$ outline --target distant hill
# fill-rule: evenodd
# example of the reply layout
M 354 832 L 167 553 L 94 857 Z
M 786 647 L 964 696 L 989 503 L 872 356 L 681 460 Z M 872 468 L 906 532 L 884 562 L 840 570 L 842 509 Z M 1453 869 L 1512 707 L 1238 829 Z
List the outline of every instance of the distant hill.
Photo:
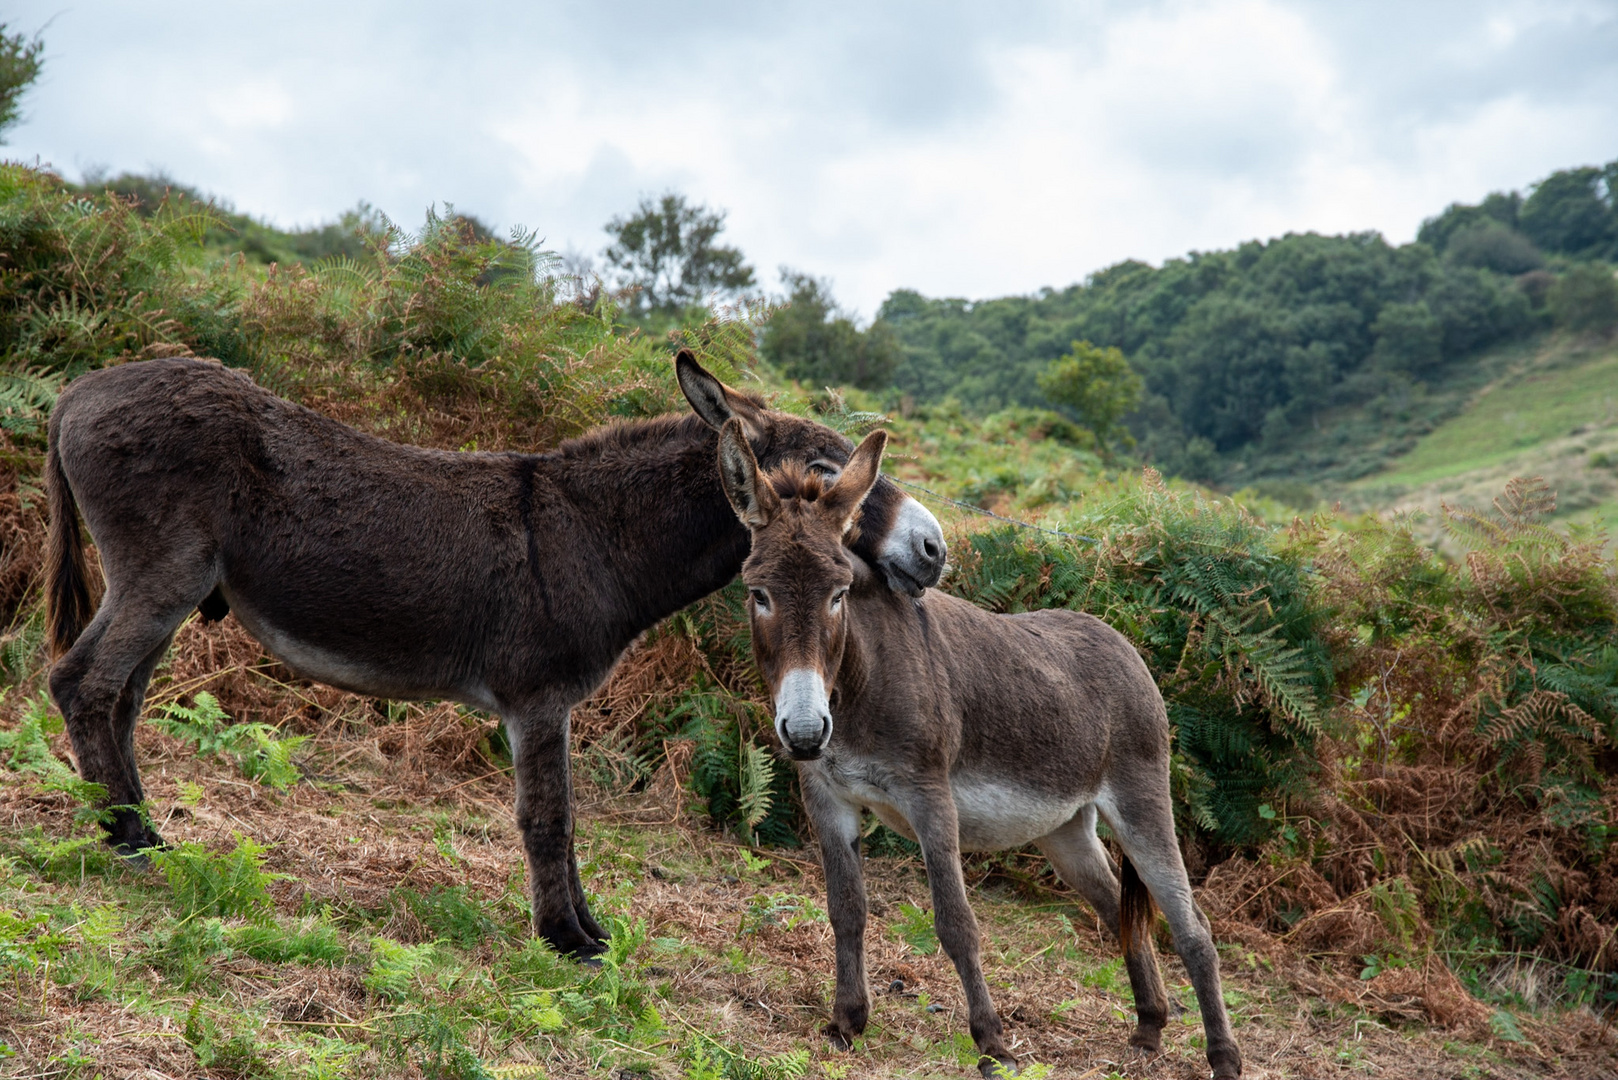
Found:
M 1557 519 L 1596 522 L 1618 533 L 1618 345 L 1542 340 L 1529 347 L 1510 349 L 1495 359 L 1496 376 L 1476 390 L 1456 416 L 1436 427 L 1387 470 L 1350 485 L 1341 492 L 1345 508 L 1439 511 L 1441 504 L 1487 506 L 1513 476 L 1543 476 L 1558 496 Z
M 1230 487 L 1269 482 L 1342 484 L 1376 473 L 1462 410 L 1479 388 L 1498 375 L 1502 347 L 1529 347 L 1554 325 L 1590 323 L 1596 333 L 1618 321 L 1618 286 L 1602 270 L 1618 251 L 1618 161 L 1606 166 L 1558 171 L 1524 194 L 1499 192 L 1475 206 L 1454 204 L 1424 224 L 1418 241 L 1395 247 L 1374 232 L 1333 236 L 1298 234 L 1168 261 L 1158 268 L 1131 260 L 1063 289 L 983 301 L 929 298 L 905 289 L 890 294 L 877 318 L 896 332 L 904 354 L 894 369 L 895 391 L 922 403 L 956 397 L 969 412 L 987 414 L 1009 404 L 1042 405 L 1036 376 L 1080 339 L 1121 349 L 1146 382 L 1146 399 L 1129 421 L 1143 457 L 1169 472 Z
M 1149 264 L 1124 261 L 1063 289 L 978 301 L 893 291 L 869 331 L 856 331 L 819 281 L 798 274 L 791 309 L 765 332 L 765 352 L 779 370 L 811 386 L 859 383 L 890 413 L 937 406 L 966 420 L 997 416 L 1007 409 L 1050 409 L 1036 379 L 1078 340 L 1120 349 L 1145 382 L 1144 400 L 1127 421 L 1139 458 L 1167 473 L 1233 490 L 1245 488 L 1299 508 L 1326 498 L 1406 500 L 1428 483 L 1405 455 L 1441 455 L 1464 417 L 1494 389 L 1568 351 L 1551 340 L 1553 328 L 1583 319 L 1581 337 L 1595 340 L 1618 319 L 1618 288 L 1607 271 L 1618 252 L 1618 167 L 1615 163 L 1558 171 L 1523 193 L 1494 193 L 1477 205 L 1453 204 L 1424 223 L 1415 242 L 1396 246 L 1371 232 L 1334 236 L 1300 234 Z M 204 244 L 215 256 L 238 255 L 253 263 L 310 263 L 359 255 L 385 235 L 388 221 L 364 202 L 328 224 L 300 230 L 278 230 L 165 176 L 89 177 L 80 191 L 114 191 L 147 215 L 165 201 L 216 206 Z M 492 237 L 484 223 L 446 207 L 446 214 L 480 240 Z M 1002 489 L 1026 488 L 1027 477 Z
M 109 191 L 130 203 L 141 216 L 149 216 L 167 201 L 177 208 L 189 204 L 210 207 L 218 220 L 205 232 L 204 247 L 214 254 L 238 254 L 259 265 L 309 263 L 336 257 L 358 258 L 365 253 L 367 243 L 384 232 L 385 218 L 364 201 L 331 222 L 305 229 L 283 230 L 236 211 L 231 203 L 161 174 L 149 175 L 126 173 L 113 177 L 89 175 L 81 184 L 67 186 L 92 197 Z M 472 218 L 463 216 L 481 239 L 488 237 L 488 230 Z

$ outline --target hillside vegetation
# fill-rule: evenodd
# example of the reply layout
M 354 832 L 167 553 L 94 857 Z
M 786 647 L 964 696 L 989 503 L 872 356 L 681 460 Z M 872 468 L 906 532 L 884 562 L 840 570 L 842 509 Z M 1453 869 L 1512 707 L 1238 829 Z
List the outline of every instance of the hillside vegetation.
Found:
M 1618 526 L 1618 348 L 1609 343 L 1551 340 L 1514 351 L 1496 377 L 1475 391 L 1459 414 L 1436 428 L 1384 471 L 1351 485 L 1343 494 L 1349 503 L 1367 508 L 1439 512 L 1443 504 L 1483 506 L 1513 476 L 1542 476 L 1557 493 L 1556 518 Z
M 1618 578 L 1597 537 L 1547 529 L 1550 492 L 1528 481 L 1505 486 L 1495 510 L 1440 519 L 1461 561 L 1438 555 L 1402 523 L 1324 514 L 1276 528 L 1236 504 L 1109 460 L 1086 428 L 1026 403 L 975 416 L 955 401 L 911 402 L 880 418 L 878 396 L 808 391 L 753 362 L 751 324 L 708 316 L 655 336 L 629 326 L 611 294 L 578 292 L 524 232 L 496 241 L 457 218 L 432 216 L 416 234 L 382 223 L 356 252 L 305 264 L 260 265 L 209 246 L 222 218 L 186 199 L 138 209 L 17 164 L 0 167 L 0 771 L 0 1041 L 28 1076 L 153 1069 L 170 1076 L 641 1076 L 719 1078 L 950 1074 L 964 1068 L 959 986 L 937 949 L 915 849 L 872 823 L 874 1025 L 854 1059 L 831 1053 L 817 1035 L 831 992 L 830 929 L 791 770 L 775 758 L 768 704 L 750 664 L 741 590 L 726 588 L 654 629 L 573 721 L 585 880 L 614 928 L 613 950 L 599 972 L 570 966 L 530 940 L 499 720 L 442 703 L 376 702 L 305 682 L 266 656 L 235 622 L 186 624 L 156 682 L 138 739 L 154 820 L 177 845 L 150 875 L 119 867 L 98 845 L 94 798 L 70 771 L 60 722 L 42 692 L 43 423 L 63 383 L 89 369 L 163 355 L 212 354 L 305 405 L 392 439 L 446 448 L 542 449 L 597 422 L 681 408 L 668 359 L 683 342 L 724 375 L 852 432 L 887 423 L 898 477 L 1045 527 L 1035 531 L 938 506 L 949 525 L 956 569 L 944 586 L 995 611 L 1064 605 L 1092 611 L 1131 637 L 1162 686 L 1175 730 L 1174 775 L 1183 848 L 1215 928 L 1248 1061 L 1288 1074 L 1361 1067 L 1412 1076 L 1597 1075 L 1618 1066 L 1603 1018 L 1618 1000 L 1618 780 Z M 1126 984 L 1091 920 L 1032 851 L 972 859 L 968 875 L 988 933 L 987 970 L 1019 1052 L 1066 1075 L 1170 1076 L 1202 1067 L 1194 1018 L 1155 1062 L 1124 1061 Z M 1169 964 L 1171 991 L 1184 1003 L 1184 972 Z M 1405 257 L 1364 244 L 1370 262 Z
M 1340 236 L 1294 235 L 1171 259 L 1156 267 L 1130 260 L 1097 272 L 1081 283 L 1028 296 L 972 301 L 896 291 L 882 305 L 875 328 L 898 336 L 900 356 L 891 366 L 893 392 L 926 403 L 953 397 L 979 416 L 1007 405 L 1048 405 L 1038 377 L 1080 341 L 1121 350 L 1145 382 L 1145 396 L 1127 419 L 1145 459 L 1164 471 L 1232 487 L 1276 479 L 1328 485 L 1373 474 L 1463 407 L 1489 351 L 1542 335 L 1552 325 L 1569 334 L 1610 333 L 1618 324 L 1618 291 L 1609 261 L 1618 256 L 1618 166 L 1558 171 L 1527 194 L 1495 194 L 1477 206 L 1453 205 L 1424 225 L 1416 242 L 1395 247 L 1373 232 Z

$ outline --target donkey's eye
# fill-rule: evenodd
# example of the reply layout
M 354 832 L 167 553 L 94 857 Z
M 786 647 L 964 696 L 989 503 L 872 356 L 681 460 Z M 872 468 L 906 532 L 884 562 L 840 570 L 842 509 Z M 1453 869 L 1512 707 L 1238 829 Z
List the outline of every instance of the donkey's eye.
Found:
M 763 612 L 768 612 L 770 608 L 770 600 L 768 594 L 762 589 L 754 588 L 749 590 L 751 600 L 758 609 Z
M 837 591 L 830 600 L 830 609 L 832 613 L 836 613 L 840 608 L 847 594 L 848 590 L 845 588 Z
M 823 460 L 814 460 L 807 466 L 809 470 L 829 479 L 834 479 L 840 475 L 841 468 L 834 463 Z

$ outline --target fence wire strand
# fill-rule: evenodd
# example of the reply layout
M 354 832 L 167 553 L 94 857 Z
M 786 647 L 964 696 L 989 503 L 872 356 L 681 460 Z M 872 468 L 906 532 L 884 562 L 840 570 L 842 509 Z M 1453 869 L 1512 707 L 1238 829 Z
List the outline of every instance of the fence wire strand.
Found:
M 1004 516 L 971 504 L 945 496 L 920 485 L 889 475 L 889 479 L 903 487 L 923 494 L 941 502 L 972 513 L 990 518 L 1022 528 L 1088 544 L 1100 543 L 1096 538 L 1047 528 Z

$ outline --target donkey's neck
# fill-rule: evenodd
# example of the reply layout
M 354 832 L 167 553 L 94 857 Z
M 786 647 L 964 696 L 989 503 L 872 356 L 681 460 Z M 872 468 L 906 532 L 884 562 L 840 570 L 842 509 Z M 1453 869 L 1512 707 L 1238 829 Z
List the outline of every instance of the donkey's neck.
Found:
M 864 696 L 876 662 L 876 650 L 871 639 L 883 632 L 886 613 L 879 610 L 883 605 L 910 604 L 909 600 L 885 589 L 878 582 L 876 570 L 856 555 L 850 554 L 856 568 L 856 579 L 848 600 L 847 630 L 840 664 L 836 675 L 834 692 L 841 703 L 853 705 Z
M 834 719 L 838 705 L 857 714 L 863 714 L 870 702 L 884 700 L 895 680 L 920 679 L 928 694 L 948 692 L 951 682 L 947 668 L 947 648 L 941 652 L 939 631 L 925 599 L 915 599 L 885 588 L 876 569 L 854 555 L 857 577 L 848 600 L 847 633 L 834 687 Z M 916 666 L 901 673 L 894 664 Z
M 614 426 L 560 447 L 557 480 L 594 528 L 598 554 L 621 593 L 619 633 L 628 641 L 673 613 L 728 583 L 738 575 L 751 543 L 720 487 L 717 462 L 717 435 L 693 414 L 678 418 L 663 418 Z

